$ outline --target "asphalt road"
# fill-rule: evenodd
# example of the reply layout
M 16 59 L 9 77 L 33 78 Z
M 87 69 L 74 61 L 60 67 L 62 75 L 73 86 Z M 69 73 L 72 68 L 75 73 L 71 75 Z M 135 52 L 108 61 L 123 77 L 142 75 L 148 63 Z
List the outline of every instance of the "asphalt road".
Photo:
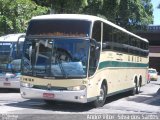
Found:
M 128 95 L 128 93 L 119 94 L 111 97 L 107 98 L 106 103 L 103 107 L 99 108 L 93 108 L 91 105 L 87 104 L 65 103 L 67 102 L 56 102 L 54 105 L 50 106 L 46 105 L 43 100 L 36 100 L 24 99 L 20 97 L 19 91 L 16 91 L 0 89 L 0 120 L 31 120 L 29 119 L 40 120 L 44 119 L 46 120 L 51 119 L 56 120 L 62 120 L 64 119 L 69 120 L 73 120 L 94 119 L 102 119 L 102 117 L 106 119 L 115 119 L 114 116 L 110 116 L 110 115 L 115 114 L 147 114 L 160 114 L 160 79 L 157 80 L 159 81 L 152 81 L 148 84 L 141 88 L 141 93 L 137 95 L 131 96 Z M 99 118 L 98 116 L 93 116 L 99 114 L 100 114 Z M 140 120 L 139 116 L 137 116 L 137 120 L 139 118 Z M 122 120 L 125 116 L 122 116 Z M 100 115 L 104 115 L 106 116 L 102 116 Z

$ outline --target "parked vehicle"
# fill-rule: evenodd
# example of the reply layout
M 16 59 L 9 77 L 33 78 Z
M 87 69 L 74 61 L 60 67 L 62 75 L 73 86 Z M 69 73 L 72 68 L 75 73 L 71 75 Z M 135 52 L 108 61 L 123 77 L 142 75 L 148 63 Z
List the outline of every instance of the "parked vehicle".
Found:
M 22 50 L 24 39 L 25 38 L 18 39 L 21 37 L 19 36 L 25 35 L 22 33 L 18 33 L 20 34 L 10 34 L 3 36 L 0 37 L 0 88 L 14 88 L 19 89 L 20 87 L 20 74 L 21 76 L 20 70 L 21 60 Z M 20 52 L 17 52 L 18 48 Z
M 148 72 L 147 77 L 147 83 L 150 83 L 151 78 L 150 80 L 150 74 Z
M 150 80 L 152 80 L 157 81 L 158 77 L 158 73 L 156 69 L 150 68 L 148 70 L 149 77 L 150 75 Z

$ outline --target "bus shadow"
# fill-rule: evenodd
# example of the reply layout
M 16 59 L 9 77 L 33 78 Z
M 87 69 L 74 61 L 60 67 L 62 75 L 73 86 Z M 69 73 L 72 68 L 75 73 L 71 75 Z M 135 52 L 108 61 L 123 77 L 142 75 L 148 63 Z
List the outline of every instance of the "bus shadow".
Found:
M 48 104 L 45 105 L 46 109 L 48 109 L 56 111 L 71 112 L 77 112 L 75 113 L 80 112 L 85 112 L 90 110 L 93 109 L 92 105 L 87 103 L 85 104 L 75 103 L 61 102 L 56 102 L 56 104 L 52 105 L 46 105 Z
M 64 112 L 76 112 L 76 113 L 80 112 L 80 113 L 92 110 L 93 109 L 95 108 L 89 103 L 84 104 L 76 103 L 63 102 L 55 101 L 53 104 L 49 105 L 51 104 L 47 104 L 42 100 L 28 100 L 24 101 L 15 103 L 10 103 L 6 105 L 9 106 L 23 108 L 30 109 L 43 110 L 47 111 L 52 112 L 54 113 L 55 111 Z M 124 98 L 128 101 L 141 102 L 143 103 L 147 98 L 148 97 L 138 96 L 133 97 L 127 92 L 118 94 L 108 97 L 107 97 L 104 107 L 108 104 L 117 100 L 119 100 L 123 98 Z M 153 102 L 149 104 L 156 105 L 158 104 Z M 154 97 L 155 95 L 153 94 L 152 96 Z
M 160 99 L 160 87 L 157 91 L 157 92 L 150 94 L 140 93 L 142 94 L 135 96 L 137 97 L 127 97 L 126 100 L 129 101 L 135 101 L 133 102 L 148 104 L 149 105 L 160 106 L 160 101 L 159 103 Z
M 52 111 L 55 112 L 53 111 L 68 112 L 83 112 L 88 111 L 94 108 L 89 104 L 72 103 L 66 102 L 59 102 L 55 101 L 55 103 L 50 105 L 51 104 L 47 104 L 42 100 L 29 100 L 25 101 L 16 103 L 10 103 L 6 105 L 9 106 L 21 108 L 31 109 L 46 110 L 52 112 Z
M 156 85 L 160 85 L 160 83 L 156 82 L 151 82 L 150 84 Z
M 20 93 L 20 90 L 19 89 L 7 88 L 0 88 L 0 93 Z
M 130 93 L 128 92 L 122 92 L 124 93 L 119 93 L 112 96 L 107 97 L 106 100 L 105 104 L 107 104 L 120 99 L 130 96 Z
M 47 104 L 42 100 L 28 100 L 24 101 L 16 103 L 10 103 L 6 105 L 9 106 L 23 108 L 33 109 L 46 110 L 52 112 L 56 111 L 65 112 L 77 112 L 75 113 L 82 112 L 80 113 L 84 112 L 89 111 L 93 109 L 94 109 L 94 108 L 91 103 L 84 103 L 86 104 L 77 103 L 63 102 L 55 101 L 53 104 L 49 105 L 51 104 Z M 117 100 L 128 96 L 128 93 L 120 93 L 122 94 L 118 94 L 110 97 L 107 97 L 106 101 L 104 106 L 107 105 L 107 104 Z

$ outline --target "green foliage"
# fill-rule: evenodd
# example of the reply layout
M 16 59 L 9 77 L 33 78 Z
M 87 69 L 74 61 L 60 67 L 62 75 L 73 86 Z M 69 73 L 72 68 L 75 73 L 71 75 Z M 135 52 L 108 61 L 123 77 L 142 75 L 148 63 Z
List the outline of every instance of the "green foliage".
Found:
M 98 14 L 102 15 L 104 14 L 101 14 L 103 7 L 104 4 L 104 0 L 86 0 L 87 4 L 87 6 L 85 6 L 85 8 L 83 10 L 84 13 L 92 15 L 96 15 L 97 17 Z
M 54 13 L 82 13 L 82 12 L 84 8 L 87 4 L 87 0 L 32 0 L 34 1 L 38 4 L 42 6 L 45 6 L 51 8 L 51 12 Z
M 89 14 L 99 16 L 106 18 L 114 23 L 115 23 L 127 29 L 132 31 L 136 30 L 139 26 L 145 26 L 149 24 L 153 23 L 153 7 L 151 3 L 151 0 L 66 0 L 68 1 L 62 0 L 50 0 L 51 6 L 54 11 L 54 13 L 76 13 Z M 44 3 L 40 2 L 40 0 L 34 0 L 42 4 L 40 5 L 44 5 Z
M 30 0 L 0 0 L 0 34 L 16 33 L 20 32 L 24 32 L 28 24 L 28 22 L 31 18 L 33 16 L 44 14 L 48 11 L 48 8 L 39 6 L 34 2 Z
M 126 0 L 128 1 L 124 0 L 121 0 L 119 7 L 118 17 L 119 19 L 119 24 L 123 27 L 132 31 L 133 31 L 139 28 L 140 27 L 146 28 L 142 26 L 147 26 L 149 24 L 153 23 L 153 7 L 151 3 L 151 0 Z
M 117 20 L 117 15 L 119 10 L 120 0 L 105 0 L 104 2 L 103 9 L 101 13 L 105 15 L 107 19 L 115 23 L 116 23 L 118 19 Z
M 139 26 L 145 26 L 149 24 L 153 23 L 153 7 L 151 3 L 151 0 L 0 0 L 0 34 L 14 33 L 19 32 L 24 32 L 26 28 L 28 22 L 31 18 L 33 16 L 44 14 L 46 14 L 50 9 L 50 13 L 67 13 L 74 14 L 72 13 L 81 14 L 87 14 L 99 16 L 105 18 L 106 18 L 112 22 L 117 24 L 127 29 L 132 31 L 136 30 Z
M 81 13 L 84 8 L 87 4 L 86 0 L 66 0 L 68 1 L 60 0 L 54 0 L 52 3 L 52 9 L 54 9 L 54 13 Z

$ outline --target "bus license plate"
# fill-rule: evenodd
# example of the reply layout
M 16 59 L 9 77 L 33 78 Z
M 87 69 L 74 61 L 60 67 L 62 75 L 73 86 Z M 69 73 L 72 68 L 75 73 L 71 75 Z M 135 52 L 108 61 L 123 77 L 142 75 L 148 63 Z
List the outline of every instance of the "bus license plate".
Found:
M 5 86 L 11 86 L 11 83 L 5 82 L 2 84 Z
M 43 97 L 46 98 L 52 99 L 56 96 L 54 94 L 50 93 L 43 93 Z

